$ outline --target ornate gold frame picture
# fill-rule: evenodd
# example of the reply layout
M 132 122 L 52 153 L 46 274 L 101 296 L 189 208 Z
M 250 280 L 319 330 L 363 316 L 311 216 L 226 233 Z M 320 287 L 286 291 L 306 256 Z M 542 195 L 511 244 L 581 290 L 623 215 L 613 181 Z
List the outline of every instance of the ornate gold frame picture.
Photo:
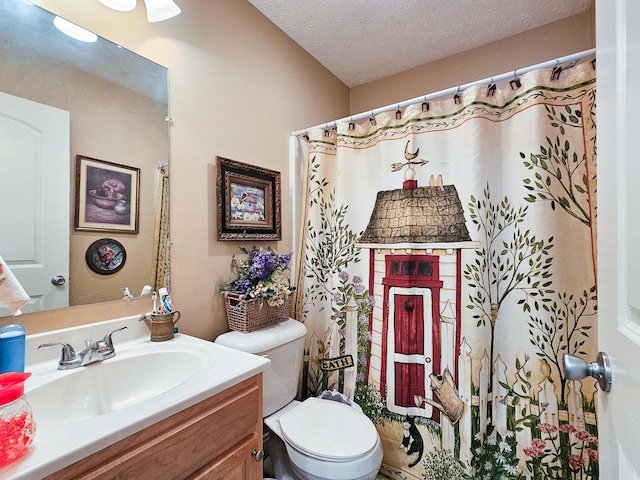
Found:
M 281 240 L 281 194 L 280 190 L 281 174 L 275 171 L 216 156 L 217 184 L 217 209 L 218 217 L 217 222 L 218 240 L 241 240 L 245 239 L 262 240 Z

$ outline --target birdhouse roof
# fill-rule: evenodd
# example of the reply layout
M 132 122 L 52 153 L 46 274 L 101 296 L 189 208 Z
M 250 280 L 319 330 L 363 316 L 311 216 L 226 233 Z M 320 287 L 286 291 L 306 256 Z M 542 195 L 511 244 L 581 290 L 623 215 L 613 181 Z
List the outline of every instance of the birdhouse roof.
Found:
M 360 239 L 358 244 L 405 244 L 456 243 L 471 241 L 465 221 L 463 209 L 455 185 L 441 185 L 383 191 L 378 193 L 368 226 Z

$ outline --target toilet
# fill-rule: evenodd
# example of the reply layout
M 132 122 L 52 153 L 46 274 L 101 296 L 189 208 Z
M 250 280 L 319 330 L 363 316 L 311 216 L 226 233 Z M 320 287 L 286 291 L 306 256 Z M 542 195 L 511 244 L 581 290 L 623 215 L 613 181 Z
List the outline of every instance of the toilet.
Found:
M 356 407 L 337 401 L 312 397 L 301 402 L 295 400 L 302 364 L 306 327 L 301 322 L 292 319 L 251 333 L 231 332 L 220 335 L 214 342 L 228 347 L 269 358 L 272 364 L 263 374 L 263 408 L 264 422 L 268 429 L 268 450 L 276 479 L 309 480 L 375 480 L 381 464 L 383 453 L 380 439 L 373 422 Z

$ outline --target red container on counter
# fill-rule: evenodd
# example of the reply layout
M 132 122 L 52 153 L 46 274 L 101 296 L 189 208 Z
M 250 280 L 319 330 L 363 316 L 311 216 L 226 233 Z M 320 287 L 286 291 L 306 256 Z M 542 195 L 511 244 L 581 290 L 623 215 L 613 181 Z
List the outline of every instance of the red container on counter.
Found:
M 8 372 L 0 375 L 0 468 L 5 466 L 24 456 L 28 451 L 34 439 L 36 428 L 31 409 L 24 395 L 24 383 L 31 373 Z

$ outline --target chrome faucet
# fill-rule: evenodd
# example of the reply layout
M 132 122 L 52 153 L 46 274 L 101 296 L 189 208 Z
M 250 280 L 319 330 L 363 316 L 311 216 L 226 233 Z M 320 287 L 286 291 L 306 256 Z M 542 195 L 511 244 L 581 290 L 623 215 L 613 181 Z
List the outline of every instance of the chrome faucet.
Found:
M 126 329 L 127 325 L 106 334 L 103 340 L 93 342 L 90 340 L 85 340 L 85 349 L 76 355 L 72 346 L 66 343 L 57 343 L 41 344 L 38 348 L 47 348 L 55 346 L 62 346 L 61 358 L 58 364 L 58 369 L 63 370 L 76 368 L 105 360 L 115 356 L 115 350 L 111 336 L 115 332 Z

